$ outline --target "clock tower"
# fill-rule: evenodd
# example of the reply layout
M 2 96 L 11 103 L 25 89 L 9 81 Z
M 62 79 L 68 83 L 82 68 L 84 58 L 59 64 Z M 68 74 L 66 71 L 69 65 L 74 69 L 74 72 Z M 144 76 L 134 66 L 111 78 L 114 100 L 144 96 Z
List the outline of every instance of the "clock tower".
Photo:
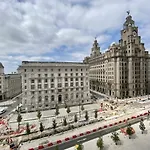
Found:
M 130 97 L 138 96 L 146 94 L 146 80 L 147 76 L 145 63 L 146 61 L 145 55 L 146 55 L 144 44 L 144 43 L 141 42 L 141 38 L 138 33 L 138 28 L 139 27 L 135 26 L 135 23 L 131 16 L 129 10 L 125 21 L 123 25 L 123 29 L 121 31 L 121 38 L 119 42 L 124 56 L 123 58 L 126 63 L 126 65 L 124 69 L 126 73 L 125 76 L 127 77 L 125 77 L 128 89 L 127 95 Z

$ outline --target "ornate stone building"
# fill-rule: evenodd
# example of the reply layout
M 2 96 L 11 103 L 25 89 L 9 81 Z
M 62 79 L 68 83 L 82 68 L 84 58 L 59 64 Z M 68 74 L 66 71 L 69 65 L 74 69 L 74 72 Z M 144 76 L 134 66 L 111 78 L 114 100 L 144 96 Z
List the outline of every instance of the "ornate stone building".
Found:
M 125 98 L 143 95 L 150 93 L 150 57 L 148 53 L 149 52 L 145 50 L 144 43 L 141 42 L 141 38 L 138 33 L 138 27 L 134 24 L 136 23 L 132 20 L 132 16 L 128 14 L 125 21 L 123 25 L 123 29 L 121 31 L 121 39 L 120 39 L 118 44 L 115 43 L 111 45 L 105 53 L 101 53 L 96 38 L 95 40 L 92 48 L 90 57 L 86 57 L 84 60 L 85 63 L 89 63 L 90 68 L 89 70 L 90 84 L 90 88 L 93 90 L 100 91 L 98 92 L 104 93 L 115 98 Z
M 90 102 L 89 95 L 89 81 L 88 64 L 83 63 L 69 62 L 39 62 L 23 61 L 21 67 L 20 65 L 17 72 L 21 73 L 22 79 L 22 99 L 23 109 L 28 109 L 26 110 L 33 111 L 39 109 L 47 109 L 54 108 L 56 104 L 63 105 L 66 103 L 69 105 L 75 105 L 81 103 L 88 103 Z

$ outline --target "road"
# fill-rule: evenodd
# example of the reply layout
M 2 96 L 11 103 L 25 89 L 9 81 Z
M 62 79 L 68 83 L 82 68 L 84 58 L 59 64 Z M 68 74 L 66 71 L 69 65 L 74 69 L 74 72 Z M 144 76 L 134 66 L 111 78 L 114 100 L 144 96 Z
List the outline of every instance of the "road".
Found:
M 18 106 L 21 102 L 21 98 L 15 98 L 17 99 L 13 98 L 14 99 L 14 103 L 8 106 L 7 110 L 6 111 L 6 112 L 1 115 L 0 114 L 0 118 L 3 117 L 7 116 Z M 21 94 L 17 96 L 15 97 L 20 97 L 21 95 Z
M 120 124 L 115 126 L 109 127 L 106 129 L 102 129 L 102 130 L 91 133 L 91 134 L 76 138 L 66 142 L 59 144 L 58 145 L 59 150 L 63 150 L 74 146 L 77 144 L 83 143 L 84 142 L 89 141 L 93 139 L 98 138 L 100 136 L 102 136 L 106 134 L 110 133 L 119 129 L 127 126 L 127 123 L 120 123 Z M 135 118 L 137 119 L 133 119 L 129 121 L 127 122 L 131 124 L 131 125 L 139 122 L 140 120 L 140 118 Z M 43 149 L 45 150 L 56 150 L 56 145 L 55 146 L 48 148 Z

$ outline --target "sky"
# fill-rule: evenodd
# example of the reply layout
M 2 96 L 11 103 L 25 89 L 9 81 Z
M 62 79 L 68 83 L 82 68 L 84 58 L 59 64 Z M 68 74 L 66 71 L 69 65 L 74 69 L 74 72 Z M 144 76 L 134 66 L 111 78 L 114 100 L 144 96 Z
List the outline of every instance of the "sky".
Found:
M 149 7 L 150 5 L 150 0 L 0 0 L 0 62 L 2 62 L 5 68 L 5 73 L 15 72 L 18 67 L 22 61 L 76 61 L 81 62 L 85 57 L 90 55 L 92 45 L 96 36 L 102 53 L 109 47 L 109 45 L 114 42 L 118 42 L 120 38 L 120 31 L 123 27 L 123 24 L 127 15 L 126 11 L 130 10 L 132 16 L 135 23 L 139 28 L 139 34 L 145 44 L 146 50 L 150 50 L 150 21 L 149 17 L 150 11 Z

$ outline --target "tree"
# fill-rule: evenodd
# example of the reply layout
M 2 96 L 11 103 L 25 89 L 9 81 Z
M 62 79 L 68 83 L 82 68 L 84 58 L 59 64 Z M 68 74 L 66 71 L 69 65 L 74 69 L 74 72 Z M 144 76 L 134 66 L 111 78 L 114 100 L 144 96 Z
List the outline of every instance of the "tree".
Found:
M 101 150 L 104 148 L 104 145 L 102 137 L 98 137 L 100 138 L 97 140 L 97 147 Z
M 57 145 L 55 148 L 55 150 L 59 150 Z
M 75 146 L 76 150 L 83 150 L 83 148 L 84 148 L 82 144 L 78 144 Z
M 82 103 L 81 107 L 81 111 L 84 111 L 84 107 Z
M 74 122 L 77 122 L 78 121 L 77 114 L 75 114 L 74 117 Z
M 129 136 L 129 140 L 131 137 L 131 136 L 134 132 L 133 133 L 133 128 L 129 125 L 126 130 L 126 132 Z
M 52 126 L 53 124 L 53 128 L 54 130 L 57 126 L 56 120 L 54 118 L 53 122 Z
M 88 121 L 89 120 L 88 111 L 85 111 L 85 120 Z
M 143 120 L 141 120 L 140 123 L 139 127 L 142 132 L 142 135 L 145 129 L 145 126 L 143 122 Z
M 98 116 L 98 110 L 97 109 L 93 112 L 96 114 L 94 115 L 95 117 L 96 120 Z
M 37 116 L 40 122 L 40 118 L 42 117 L 41 111 L 39 109 L 37 112 Z
M 55 114 L 56 116 L 59 115 L 59 106 L 56 104 L 55 108 L 56 110 Z
M 67 121 L 65 117 L 63 120 L 63 126 L 67 126 Z
M 40 126 L 39 129 L 41 133 L 44 131 L 44 127 L 42 123 L 43 122 L 40 122 Z
M 69 106 L 68 105 L 66 112 L 69 114 L 71 111 Z
M 27 123 L 26 126 L 26 134 L 28 135 L 28 139 L 29 139 L 29 135 L 31 132 L 29 127 L 29 123 Z
M 67 102 L 64 103 L 66 109 L 68 107 L 66 103 Z
M 117 146 L 117 142 L 121 140 L 120 139 L 118 135 L 119 135 L 117 132 L 113 132 L 111 136 L 112 139 Z
M 17 117 L 18 127 L 18 131 L 20 128 L 20 122 L 22 121 L 22 117 L 20 113 L 19 112 Z

